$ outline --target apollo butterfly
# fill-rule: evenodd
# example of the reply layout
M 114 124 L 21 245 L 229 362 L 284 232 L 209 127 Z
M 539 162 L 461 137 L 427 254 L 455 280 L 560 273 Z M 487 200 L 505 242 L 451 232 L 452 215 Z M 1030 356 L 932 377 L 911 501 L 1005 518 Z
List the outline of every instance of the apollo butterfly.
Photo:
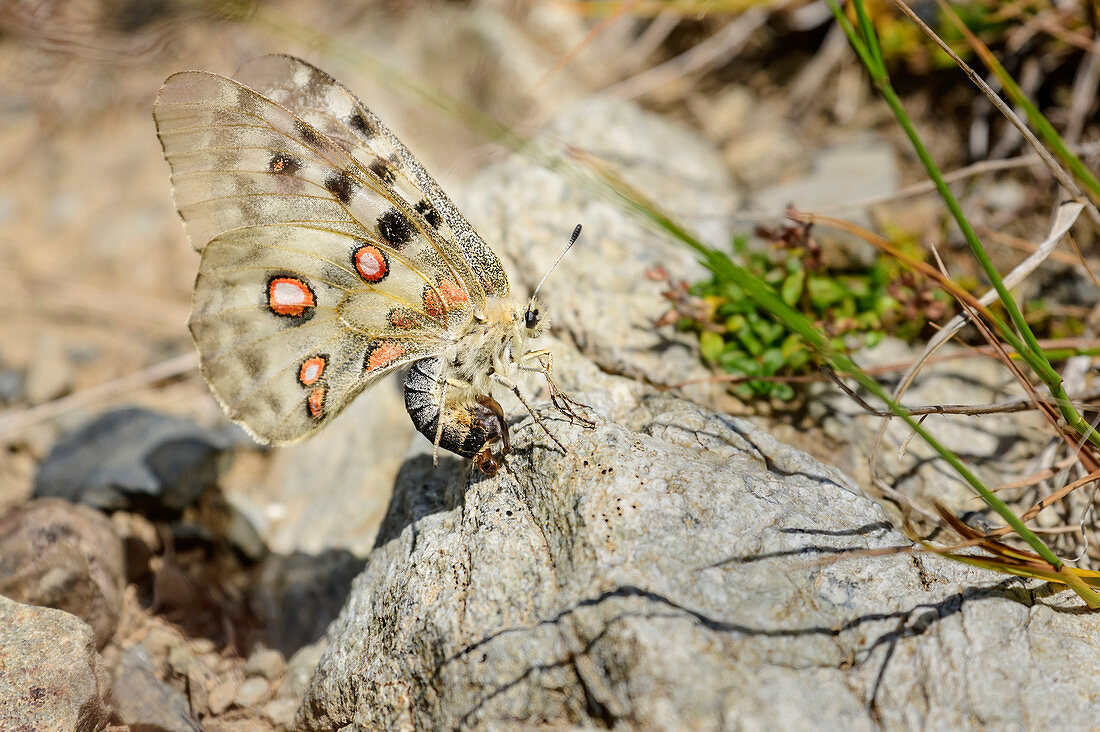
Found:
M 499 470 L 510 443 L 504 411 L 491 395 L 496 386 L 513 392 L 542 427 L 546 428 L 515 383 L 519 372 L 534 371 L 544 375 L 553 405 L 573 421 L 592 426 L 553 379 L 551 353 L 527 347 L 547 329 L 546 309 L 533 297 L 525 303 L 514 301 L 501 262 L 416 159 L 383 123 L 332 77 L 298 58 L 274 54 L 249 61 L 231 78 L 200 71 L 184 71 L 167 78 L 153 107 L 157 131 L 170 167 L 176 205 L 201 262 L 193 293 L 189 326 L 200 354 L 201 371 L 226 413 L 263 443 L 289 443 L 311 434 L 340 413 L 359 393 L 386 375 L 411 364 L 404 381 L 405 406 L 418 430 L 440 448 L 470 458 L 488 475 Z

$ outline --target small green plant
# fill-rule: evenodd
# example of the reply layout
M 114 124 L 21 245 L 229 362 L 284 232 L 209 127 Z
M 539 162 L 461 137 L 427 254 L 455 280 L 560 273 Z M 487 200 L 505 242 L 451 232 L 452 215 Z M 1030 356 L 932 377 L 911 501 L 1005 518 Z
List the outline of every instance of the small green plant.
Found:
M 880 256 L 870 268 L 837 270 L 826 267 L 808 227 L 790 226 L 778 231 L 760 229 L 757 233 L 772 243 L 768 250 L 750 250 L 745 236 L 734 239 L 733 254 L 752 274 L 771 286 L 786 304 L 801 312 L 829 337 L 833 347 L 845 354 L 877 344 L 887 333 L 908 341 L 919 336 L 929 321 L 941 318 L 951 305 L 949 296 L 912 273 L 904 271 L 896 260 Z M 678 329 L 698 333 L 703 360 L 733 375 L 765 378 L 741 381 L 733 389 L 742 398 L 770 397 L 785 401 L 795 397 L 795 390 L 784 377 L 796 377 L 815 371 L 822 361 L 801 337 L 765 310 L 735 282 L 715 274 L 705 281 L 670 287 L 666 294 L 674 309 L 662 322 L 674 322 Z

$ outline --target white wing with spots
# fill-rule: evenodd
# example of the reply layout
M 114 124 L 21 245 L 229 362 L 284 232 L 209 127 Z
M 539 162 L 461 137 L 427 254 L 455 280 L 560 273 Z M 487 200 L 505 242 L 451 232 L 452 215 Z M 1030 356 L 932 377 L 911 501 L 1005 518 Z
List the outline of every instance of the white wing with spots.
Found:
M 272 81 L 262 91 L 219 75 L 185 71 L 167 79 L 153 108 L 158 131 L 171 170 L 177 206 L 202 260 L 194 291 L 190 327 L 200 353 L 202 371 L 227 412 L 263 442 L 293 442 L 322 426 L 376 379 L 413 360 L 436 354 L 467 330 L 475 312 L 485 305 L 485 287 L 435 206 L 439 198 L 416 199 L 418 190 L 394 187 L 403 180 L 403 152 L 377 151 L 355 137 L 360 123 L 338 124 L 332 101 L 351 94 L 311 66 L 282 57 L 264 58 L 251 68 L 291 74 L 282 86 Z M 355 101 L 353 110 L 381 143 L 380 124 Z M 293 110 L 286 91 L 308 88 L 313 96 L 295 96 Z

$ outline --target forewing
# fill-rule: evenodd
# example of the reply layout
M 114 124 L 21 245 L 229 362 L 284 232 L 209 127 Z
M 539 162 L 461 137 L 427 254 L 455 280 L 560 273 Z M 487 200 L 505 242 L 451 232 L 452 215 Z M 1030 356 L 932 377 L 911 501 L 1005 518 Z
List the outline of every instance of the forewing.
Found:
M 487 294 L 508 295 L 509 284 L 501 262 L 421 164 L 379 118 L 359 101 L 355 95 L 325 72 L 298 58 L 285 55 L 268 55 L 251 60 L 239 69 L 235 76 L 242 83 L 279 103 L 328 136 L 354 157 L 373 167 L 412 208 L 423 213 L 444 242 L 457 247 L 478 278 L 481 287 Z

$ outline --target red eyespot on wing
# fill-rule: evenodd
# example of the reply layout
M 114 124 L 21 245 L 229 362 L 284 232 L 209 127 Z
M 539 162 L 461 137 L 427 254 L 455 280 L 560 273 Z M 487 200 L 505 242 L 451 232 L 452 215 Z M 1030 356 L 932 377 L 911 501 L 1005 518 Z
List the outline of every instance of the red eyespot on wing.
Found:
M 429 287 L 425 289 L 424 298 L 425 311 L 432 319 L 438 319 L 448 311 L 464 306 L 468 303 L 468 296 L 464 289 L 452 281 L 448 280 L 442 280 L 435 289 Z
M 378 341 L 371 345 L 366 354 L 364 362 L 364 367 L 365 371 L 370 372 L 387 366 L 404 355 L 405 349 L 403 345 L 399 343 L 391 341 Z
M 369 283 L 376 283 L 381 281 L 389 274 L 389 264 L 388 257 L 376 246 L 368 244 L 360 247 L 354 251 L 352 256 L 355 267 L 362 278 Z
M 314 418 L 320 418 L 324 412 L 324 402 L 326 391 L 325 386 L 319 386 L 312 389 L 307 399 L 307 408 L 310 416 Z
M 314 307 L 316 303 L 314 293 L 304 281 L 290 277 L 274 277 L 269 281 L 267 291 L 269 309 L 277 315 L 298 317 L 302 315 L 309 308 Z
M 310 386 L 320 379 L 323 374 L 327 364 L 327 358 L 322 355 L 312 357 L 305 360 L 301 365 L 298 378 L 300 382 L 303 386 Z

